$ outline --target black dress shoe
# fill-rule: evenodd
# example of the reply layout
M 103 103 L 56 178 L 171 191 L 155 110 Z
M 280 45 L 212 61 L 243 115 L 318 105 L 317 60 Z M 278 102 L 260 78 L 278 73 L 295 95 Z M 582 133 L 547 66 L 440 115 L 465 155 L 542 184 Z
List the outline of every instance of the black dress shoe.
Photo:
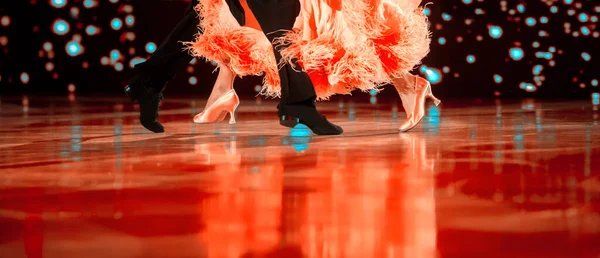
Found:
M 129 98 L 133 101 L 138 101 L 140 108 L 140 121 L 143 126 L 147 129 L 155 133 L 160 133 L 164 132 L 164 127 L 156 120 L 158 119 L 159 105 L 163 98 L 162 91 L 157 91 L 152 88 L 142 87 L 135 87 L 125 86 L 125 92 Z
M 314 106 L 294 105 L 289 105 L 285 106 L 280 106 L 279 109 L 280 125 L 292 128 L 299 124 L 304 124 L 314 133 L 318 135 L 338 135 L 343 133 L 343 129 L 341 127 L 331 123 L 322 115 L 318 112 Z

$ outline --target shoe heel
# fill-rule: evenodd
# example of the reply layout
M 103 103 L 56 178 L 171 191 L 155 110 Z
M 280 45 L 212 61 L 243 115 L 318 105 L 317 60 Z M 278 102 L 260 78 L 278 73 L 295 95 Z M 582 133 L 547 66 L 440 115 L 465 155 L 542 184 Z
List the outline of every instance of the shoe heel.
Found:
M 228 113 L 230 117 L 229 124 L 235 124 L 237 123 L 236 118 L 236 112 L 235 110 L 237 109 L 232 110 L 234 111 L 228 111 Z
M 237 123 L 235 117 L 235 113 L 229 112 L 230 117 L 229 124 L 235 124 Z
M 233 89 L 224 95 L 220 97 L 203 111 L 201 113 L 196 115 L 193 119 L 194 122 L 199 124 L 216 123 L 223 121 L 227 116 L 228 113 L 230 116 L 229 124 L 236 124 L 235 113 L 240 103 L 239 99 L 237 95 Z M 220 114 L 217 116 L 213 115 Z
M 232 110 L 226 112 L 228 112 L 230 116 L 229 124 L 235 124 L 237 123 L 235 115 L 238 107 L 239 105 L 239 100 L 238 102 L 234 107 Z
M 435 106 L 439 106 L 441 102 L 442 101 L 436 98 L 436 97 L 431 94 L 428 96 L 432 101 L 433 99 L 433 102 Z
M 435 106 L 439 106 L 439 105 L 441 102 L 441 100 L 440 100 L 433 95 L 432 92 L 431 86 L 429 83 L 427 91 L 427 98 L 431 99 L 434 103 Z
M 293 128 L 300 123 L 299 118 L 284 115 L 280 117 L 280 125 L 291 128 Z

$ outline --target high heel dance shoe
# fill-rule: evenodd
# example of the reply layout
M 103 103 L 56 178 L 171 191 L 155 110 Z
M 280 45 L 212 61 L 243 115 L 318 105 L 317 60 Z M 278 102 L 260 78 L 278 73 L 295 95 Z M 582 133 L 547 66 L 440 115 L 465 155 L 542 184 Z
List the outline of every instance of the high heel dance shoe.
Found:
M 407 132 L 413 128 L 421 121 L 425 114 L 425 103 L 428 98 L 432 100 L 437 107 L 442 102 L 432 94 L 431 85 L 427 80 L 421 77 L 413 75 L 414 79 L 414 83 L 406 90 L 401 89 L 399 83 L 395 82 L 396 87 L 402 100 L 403 105 L 407 113 L 407 119 L 402 124 L 399 129 L 402 132 Z
M 235 112 L 240 102 L 239 98 L 234 90 L 232 89 L 222 96 L 218 98 L 215 102 L 208 107 L 202 112 L 194 117 L 193 121 L 200 124 L 211 123 L 215 123 L 220 122 L 224 120 L 227 114 L 231 115 L 230 116 L 229 124 L 236 124 Z

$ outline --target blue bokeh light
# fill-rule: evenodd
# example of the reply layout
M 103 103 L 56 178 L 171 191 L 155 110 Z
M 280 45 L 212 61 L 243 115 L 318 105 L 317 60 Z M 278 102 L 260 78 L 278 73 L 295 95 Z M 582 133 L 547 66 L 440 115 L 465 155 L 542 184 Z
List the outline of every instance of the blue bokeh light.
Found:
M 495 83 L 498 84 L 499 84 L 503 82 L 503 77 L 501 75 L 495 74 L 493 77 Z
M 151 42 L 150 42 L 146 44 L 145 48 L 148 53 L 154 53 L 156 51 L 157 47 L 155 43 Z
M 509 50 L 509 54 L 512 59 L 516 61 L 522 60 L 524 57 L 524 53 L 523 49 L 518 47 L 514 47 Z
M 495 39 L 501 38 L 503 34 L 503 31 L 501 27 L 493 25 L 488 27 L 490 37 L 494 38 Z
M 84 51 L 84 49 L 82 45 L 78 42 L 73 40 L 74 41 L 69 41 L 66 46 L 66 50 L 67 54 L 73 57 L 76 56 L 81 55 Z
M 50 3 L 53 7 L 58 8 L 62 8 L 66 6 L 67 4 L 67 0 L 51 0 Z
M 70 30 L 70 26 L 65 20 L 61 19 L 57 19 L 54 23 L 52 27 L 53 27 L 53 32 L 58 35 L 67 35 Z
M 119 30 L 123 27 L 123 23 L 122 20 L 118 18 L 114 18 L 113 20 L 112 18 L 110 25 L 111 23 L 111 28 L 114 30 Z

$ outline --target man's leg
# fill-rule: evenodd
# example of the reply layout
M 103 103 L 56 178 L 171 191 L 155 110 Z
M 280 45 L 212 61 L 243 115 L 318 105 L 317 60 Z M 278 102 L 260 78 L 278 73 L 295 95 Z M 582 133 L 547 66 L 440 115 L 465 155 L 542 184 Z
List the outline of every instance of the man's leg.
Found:
M 279 72 L 281 84 L 281 90 L 282 94 L 279 106 L 279 114 L 282 125 L 292 127 L 298 123 L 302 123 L 309 127 L 314 133 L 323 135 L 340 134 L 343 132 L 342 128 L 328 122 L 316 109 L 314 103 L 316 95 L 313 85 L 308 75 L 304 72 L 296 71 L 290 64 L 286 64 Z M 300 2 L 297 0 L 247 0 L 249 6 L 267 37 L 272 42 L 274 38 L 282 36 L 284 30 L 291 30 L 300 11 Z M 282 57 L 278 49 L 274 49 L 276 61 L 279 62 Z
M 164 132 L 164 127 L 157 121 L 159 105 L 163 97 L 162 92 L 167 82 L 172 79 L 177 71 L 189 63 L 192 59 L 183 48 L 181 41 L 192 41 L 195 35 L 198 31 L 197 26 L 199 21 L 196 13 L 193 8 L 197 1 L 193 0 L 184 17 L 162 43 L 149 59 L 144 62 L 139 64 L 134 67 L 135 75 L 128 81 L 128 85 L 125 90 L 128 96 L 133 100 L 138 100 L 140 107 L 140 121 L 143 126 L 154 133 Z
M 181 42 L 190 42 L 194 40 L 198 31 L 199 17 L 193 8 L 198 4 L 198 0 L 192 0 L 183 19 L 177 25 L 148 60 L 143 63 L 136 65 L 134 69 L 136 74 L 128 81 L 128 87 L 126 87 L 126 92 L 131 99 L 139 101 L 140 107 L 140 121 L 144 127 L 153 132 L 164 132 L 164 127 L 157 121 L 159 104 L 163 97 L 162 94 L 166 84 L 175 76 L 176 72 L 184 68 L 192 59 Z M 230 9 L 235 18 L 243 23 L 244 17 L 243 11 L 239 3 L 236 5 L 230 5 Z

